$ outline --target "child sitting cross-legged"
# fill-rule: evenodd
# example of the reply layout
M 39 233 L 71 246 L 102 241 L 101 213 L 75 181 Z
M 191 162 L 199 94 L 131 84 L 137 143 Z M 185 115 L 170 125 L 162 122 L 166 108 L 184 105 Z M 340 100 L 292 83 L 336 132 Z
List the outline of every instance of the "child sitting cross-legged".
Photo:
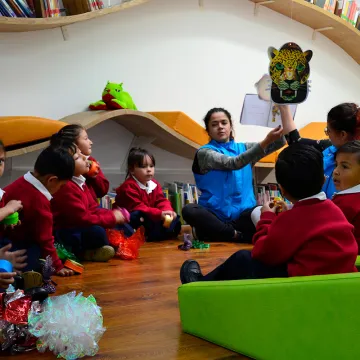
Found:
M 358 247 L 353 232 L 353 226 L 349 224 L 342 212 L 331 200 L 327 200 L 325 194 L 321 190 L 324 181 L 323 156 L 319 151 L 312 147 L 299 143 L 290 146 L 281 152 L 275 166 L 276 178 L 284 197 L 295 205 L 288 211 L 285 203 L 280 203 L 281 211 L 278 205 L 273 206 L 269 203 L 262 207 L 260 220 L 257 225 L 253 241 L 254 246 L 252 251 L 240 250 L 227 259 L 224 263 L 208 274 L 203 277 L 199 264 L 193 260 L 186 260 L 180 271 L 180 277 L 183 284 L 195 281 L 208 281 L 301 276 L 356 272 L 355 263 L 358 251 Z
M 334 184 L 338 192 L 335 194 L 332 200 L 343 212 L 347 219 L 354 227 L 354 233 L 360 250 L 360 141 L 356 140 L 347 143 L 338 149 L 335 156 L 336 162 L 336 167 L 333 173 Z
M 155 157 L 145 149 L 137 148 L 132 148 L 129 153 L 127 161 L 128 170 L 125 182 L 120 186 L 116 190 L 115 206 L 123 207 L 130 212 L 130 225 L 135 229 L 144 226 L 146 236 L 148 241 L 163 240 L 177 237 L 181 229 L 181 224 L 177 215 L 173 210 L 172 206 L 169 200 L 165 198 L 160 183 L 154 179 L 155 165 Z M 170 223 L 168 227 L 164 226 L 164 221 L 168 217 Z
M 50 201 L 55 194 L 72 176 L 74 169 L 73 151 L 75 151 L 74 145 L 72 151 L 71 148 L 57 148 L 49 147 L 43 150 L 38 157 L 35 163 L 34 170 L 27 173 L 6 187 L 5 186 L 3 199 L 6 204 L 12 200 L 21 201 L 22 208 L 19 213 L 20 223 L 14 227 L 7 227 L 4 231 L 0 246 L 12 244 L 11 251 L 20 250 L 26 250 L 27 260 L 23 271 L 39 271 L 41 267 L 40 258 L 45 259 L 49 254 L 52 258 L 54 267 L 57 275 L 64 276 L 73 275 L 73 271 L 65 268 L 58 256 L 54 246 L 53 229 L 53 218 L 51 210 Z
M 124 216 L 120 210 L 111 210 L 100 208 L 89 190 L 84 176 L 89 170 L 89 163 L 78 147 L 74 156 L 75 164 L 75 170 L 72 179 L 56 193 L 51 203 L 54 220 L 54 228 L 56 240 L 62 243 L 72 251 L 75 255 L 84 260 L 91 261 L 105 262 L 112 258 L 115 254 L 114 250 L 109 244 L 106 232 L 106 228 L 113 228 L 118 224 L 124 224 Z

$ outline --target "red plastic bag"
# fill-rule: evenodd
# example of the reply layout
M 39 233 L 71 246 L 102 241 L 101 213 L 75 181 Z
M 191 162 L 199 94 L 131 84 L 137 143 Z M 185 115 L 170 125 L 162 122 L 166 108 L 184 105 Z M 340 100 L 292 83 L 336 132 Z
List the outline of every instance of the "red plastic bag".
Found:
M 118 230 L 114 229 L 108 229 L 106 230 L 109 243 L 110 245 L 115 248 L 120 247 L 118 246 L 126 240 L 126 238 L 123 231 Z
M 115 229 L 108 230 L 108 236 L 110 244 L 116 248 L 117 246 L 115 257 L 126 260 L 136 259 L 139 255 L 139 250 L 141 246 L 145 243 L 145 230 L 142 225 L 133 235 L 128 238 L 126 238 L 123 232 L 118 230 L 113 230 Z

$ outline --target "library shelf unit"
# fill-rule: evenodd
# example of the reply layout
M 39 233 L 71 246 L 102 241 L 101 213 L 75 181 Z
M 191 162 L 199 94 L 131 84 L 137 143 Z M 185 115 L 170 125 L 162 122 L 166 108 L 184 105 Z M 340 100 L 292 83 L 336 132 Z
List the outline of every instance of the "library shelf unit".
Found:
M 360 64 L 360 31 L 338 16 L 323 9 L 304 0 L 249 0 L 255 4 L 256 11 L 260 6 L 264 6 L 274 11 L 284 15 L 313 29 L 314 31 L 314 35 L 318 32 L 320 32 L 329 39 L 339 46 L 359 64 Z
M 65 16 L 49 18 L 22 18 L 0 17 L 0 32 L 25 32 L 57 28 L 61 28 L 68 25 L 93 19 L 128 9 L 129 8 L 147 3 L 150 0 L 133 0 L 107 8 L 102 9 L 71 16 Z

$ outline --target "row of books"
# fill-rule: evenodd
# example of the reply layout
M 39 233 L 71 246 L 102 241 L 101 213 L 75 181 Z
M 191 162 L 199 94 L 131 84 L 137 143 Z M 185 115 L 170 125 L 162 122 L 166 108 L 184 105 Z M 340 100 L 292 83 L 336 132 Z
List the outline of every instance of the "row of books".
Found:
M 182 224 L 186 223 L 182 217 L 182 208 L 186 205 L 190 203 L 198 203 L 198 190 L 195 185 L 187 183 L 175 182 L 171 183 L 165 182 L 164 184 L 163 191 L 165 198 L 169 199 L 175 212 L 180 216 L 180 220 Z
M 355 27 L 360 30 L 360 0 L 304 0 L 314 4 L 340 17 Z
M 102 0 L 0 0 L 0 16 L 9 17 L 40 18 L 44 18 L 64 16 L 71 16 L 102 9 L 105 7 Z M 132 0 L 121 0 L 121 3 L 128 2 Z
M 256 197 L 257 205 L 261 206 L 270 201 L 274 200 L 274 198 L 279 198 L 290 204 L 290 202 L 283 198 L 280 190 L 278 184 L 274 183 L 269 183 L 267 184 L 258 184 L 255 189 L 256 193 Z
M 29 17 L 27 18 L 35 17 L 35 9 L 33 0 L 0 0 L 0 16 L 11 17 Z

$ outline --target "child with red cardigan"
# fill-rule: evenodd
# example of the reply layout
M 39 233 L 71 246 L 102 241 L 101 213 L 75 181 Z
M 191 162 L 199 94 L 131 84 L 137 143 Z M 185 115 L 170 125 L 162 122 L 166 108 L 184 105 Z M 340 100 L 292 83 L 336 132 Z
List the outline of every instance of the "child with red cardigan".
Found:
M 148 241 L 163 240 L 177 237 L 181 229 L 181 224 L 177 215 L 173 210 L 170 202 L 165 198 L 160 184 L 154 179 L 155 161 L 154 156 L 144 149 L 138 148 L 132 148 L 129 153 L 127 161 L 128 172 L 125 182 L 119 187 L 116 190 L 115 206 L 123 207 L 130 212 L 130 224 L 135 230 L 142 225 L 145 227 L 145 234 Z M 164 221 L 167 215 L 173 219 L 169 227 L 164 227 Z
M 335 157 L 336 163 L 336 167 L 333 173 L 334 184 L 338 192 L 334 194 L 333 201 L 343 212 L 347 219 L 354 227 L 354 232 L 360 251 L 360 141 L 356 140 L 347 143 L 338 149 Z
M 353 233 L 353 227 L 347 220 L 343 213 L 331 200 L 327 200 L 325 193 L 321 191 L 324 182 L 323 155 L 313 147 L 299 143 L 290 146 L 281 152 L 275 166 L 276 178 L 284 197 L 295 205 L 288 211 L 285 203 L 281 203 L 281 213 L 278 205 L 266 204 L 262 207 L 260 220 L 257 225 L 253 241 L 254 246 L 252 251 L 242 250 L 235 253 L 221 265 L 207 275 L 203 276 L 199 264 L 193 260 L 188 260 L 181 266 L 180 277 L 182 282 L 247 279 L 261 278 L 302 276 L 356 272 L 355 262 L 358 252 L 358 246 Z
M 0 259 L 10 261 L 14 270 L 11 272 L 0 272 L 0 289 L 7 289 L 10 284 L 14 283 L 15 279 L 16 273 L 15 271 L 19 271 L 23 269 L 27 266 L 26 259 L 27 258 L 25 249 L 14 251 L 10 251 L 12 247 L 11 243 L 0 248 Z M 16 212 L 21 210 L 23 207 L 21 201 L 17 200 L 11 200 L 5 204 L 4 197 L 5 192 L 0 188 L 0 222 L 8 216 Z M 3 175 L 5 167 L 5 146 L 0 139 L 0 177 Z M 4 242 L 3 241 L 3 237 L 0 233 L 0 243 Z
M 69 247 L 74 254 L 86 261 L 92 261 L 105 262 L 112 258 L 115 254 L 114 250 L 109 244 L 106 232 L 106 228 L 113 228 L 118 224 L 123 224 L 125 220 L 122 211 L 118 210 L 110 210 L 100 208 L 91 193 L 87 185 L 85 176 L 89 169 L 89 163 L 85 155 L 82 154 L 79 149 L 74 155 L 75 165 L 75 169 L 71 180 L 56 193 L 53 198 L 51 203 L 54 220 L 54 228 L 56 240 Z
M 91 155 L 92 151 L 92 146 L 93 142 L 89 138 L 85 128 L 80 125 L 76 124 L 71 124 L 64 127 L 57 133 L 52 136 L 51 140 L 51 144 L 57 144 L 62 141 L 74 143 L 86 157 L 89 162 L 97 162 Z M 95 171 L 91 175 L 89 171 L 89 173 L 84 175 L 86 179 L 86 184 L 93 198 L 97 201 L 97 198 L 101 198 L 107 194 L 109 190 L 109 182 L 104 175 L 100 167 L 97 167 Z
M 33 171 L 27 173 L 9 185 L 4 190 L 4 199 L 5 203 L 14 200 L 21 201 L 22 205 L 22 209 L 19 213 L 20 223 L 13 228 L 9 227 L 4 231 L 1 245 L 12 244 L 12 250 L 26 250 L 27 258 L 27 264 L 23 271 L 39 271 L 41 267 L 39 260 L 41 258 L 45 259 L 49 254 L 52 258 L 54 267 L 57 275 L 64 276 L 74 275 L 73 271 L 65 268 L 58 256 L 54 246 L 53 229 L 53 218 L 51 210 L 50 201 L 55 194 L 72 176 L 74 169 L 74 161 L 72 155 L 75 150 L 75 145 L 71 148 L 57 148 L 49 147 L 43 150 L 38 157 L 35 163 Z

